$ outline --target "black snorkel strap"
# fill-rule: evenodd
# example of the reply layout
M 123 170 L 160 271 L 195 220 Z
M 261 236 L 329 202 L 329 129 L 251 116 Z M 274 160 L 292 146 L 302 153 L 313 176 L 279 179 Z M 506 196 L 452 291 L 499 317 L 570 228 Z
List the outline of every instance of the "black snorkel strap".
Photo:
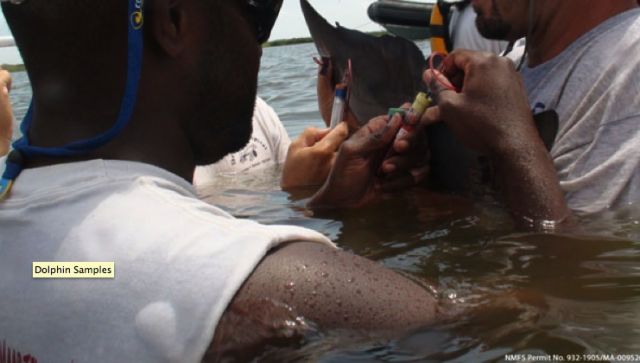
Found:
M 144 0 L 129 0 L 128 17 L 127 22 L 128 30 L 127 73 L 125 90 L 117 120 L 109 130 L 92 138 L 76 141 L 60 147 L 40 147 L 31 145 L 28 138 L 28 132 L 32 121 L 33 107 L 33 100 L 21 125 L 22 138 L 14 142 L 13 148 L 6 161 L 6 168 L 0 181 L 0 201 L 8 195 L 15 180 L 21 172 L 27 159 L 35 156 L 66 157 L 85 154 L 106 144 L 118 136 L 131 120 L 135 107 L 141 74 L 143 51 Z

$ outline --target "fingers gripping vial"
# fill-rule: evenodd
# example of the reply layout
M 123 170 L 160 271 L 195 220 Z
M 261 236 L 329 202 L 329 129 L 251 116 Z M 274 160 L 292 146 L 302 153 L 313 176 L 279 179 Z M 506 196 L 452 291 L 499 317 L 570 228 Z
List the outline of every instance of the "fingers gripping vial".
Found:
M 393 144 L 407 135 L 413 132 L 417 123 L 422 115 L 431 104 L 433 103 L 431 98 L 424 92 L 419 92 L 412 105 L 408 110 L 401 108 L 390 108 L 388 114 L 390 118 L 399 113 L 402 118 L 402 126 L 398 131 L 392 143 L 389 147 L 383 159 L 383 162 L 394 155 L 394 148 Z M 380 165 L 379 174 L 383 174 L 382 165 Z
M 413 131 L 421 116 L 432 103 L 432 99 L 424 92 L 420 92 L 416 97 L 410 109 L 406 113 L 403 124 L 402 128 L 398 132 L 396 136 L 395 140 L 397 140 L 412 132 Z
M 411 107 L 402 114 L 403 118 L 403 124 L 396 135 L 394 142 L 413 132 L 421 116 L 432 103 L 432 99 L 424 92 L 420 92 L 416 97 Z M 385 159 L 392 155 L 393 151 L 392 147 L 387 154 Z M 391 111 L 395 109 L 390 109 L 390 118 L 392 116 Z

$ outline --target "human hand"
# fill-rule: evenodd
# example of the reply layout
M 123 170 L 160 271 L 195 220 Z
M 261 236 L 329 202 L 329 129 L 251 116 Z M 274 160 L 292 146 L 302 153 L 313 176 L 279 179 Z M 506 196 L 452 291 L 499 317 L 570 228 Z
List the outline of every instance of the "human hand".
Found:
M 529 107 L 528 98 L 522 81 L 511 61 L 491 54 L 462 50 L 452 52 L 444 61 L 443 74 L 429 70 L 423 75 L 438 105 L 426 111 L 422 119 L 425 124 L 443 120 L 458 139 L 469 147 L 489 157 L 492 162 L 506 202 L 517 224 L 528 228 L 540 226 L 558 225 L 570 219 L 571 213 L 566 204 L 553 162 L 537 130 Z M 448 80 L 453 80 L 454 87 Z
M 367 124 L 359 129 L 351 138 L 344 142 L 338 153 L 336 160 L 326 181 L 320 190 L 316 193 L 308 204 L 309 208 L 322 208 L 357 207 L 365 204 L 375 198 L 382 190 L 381 184 L 376 176 L 379 166 L 380 159 L 391 144 L 401 124 L 401 116 L 397 114 L 390 118 L 386 116 L 380 116 L 373 119 Z
M 8 153 L 13 131 L 13 115 L 9 95 L 9 90 L 11 89 L 12 81 L 10 73 L 5 70 L 0 69 L 0 157 Z
M 308 128 L 295 140 L 291 144 L 288 151 L 286 160 L 284 164 L 281 182 L 282 189 L 298 187 L 317 185 L 324 183 L 333 165 L 336 156 L 336 152 L 348 135 L 348 130 L 346 124 L 341 123 L 332 130 L 328 129 L 322 130 L 314 128 Z
M 431 123 L 443 120 L 459 140 L 470 148 L 488 156 L 516 152 L 523 145 L 537 144 L 540 139 L 531 114 L 525 89 L 521 78 L 510 60 L 488 53 L 475 52 L 464 50 L 453 51 L 443 62 L 443 74 L 432 70 L 425 71 L 424 80 L 430 88 L 437 106 L 427 110 L 422 118 L 422 123 Z M 459 93 L 452 88 L 461 89 Z
M 386 153 L 379 170 L 379 175 L 383 177 L 381 181 L 381 185 L 384 191 L 392 191 L 406 188 L 419 184 L 427 178 L 429 170 L 430 152 L 429 153 L 426 131 L 426 124 L 421 124 L 417 116 L 407 114 L 403 120 L 403 125 L 408 125 L 413 130 L 404 132 L 398 132 L 392 144 Z M 408 109 L 412 106 L 408 102 L 401 107 L 404 109 Z

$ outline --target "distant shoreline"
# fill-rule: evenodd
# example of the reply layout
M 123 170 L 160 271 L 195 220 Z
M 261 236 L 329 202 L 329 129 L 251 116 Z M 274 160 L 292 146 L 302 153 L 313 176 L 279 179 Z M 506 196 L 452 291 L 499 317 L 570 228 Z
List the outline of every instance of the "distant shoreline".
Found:
M 276 47 L 280 46 L 293 45 L 299 44 L 312 43 L 313 39 L 310 37 L 301 37 L 303 38 L 298 38 L 282 39 L 271 41 L 263 44 L 263 48 Z M 21 72 L 25 71 L 25 66 L 22 64 L 2 64 L 0 66 L 1 68 L 10 72 Z M 390 34 L 385 31 L 375 31 L 365 33 L 373 36 L 378 37 Z
M 20 72 L 25 71 L 25 66 L 22 64 L 2 64 L 1 66 L 0 64 L 0 68 L 8 71 L 13 73 L 14 72 Z
M 289 45 L 312 43 L 313 39 L 310 37 L 301 37 L 303 38 L 298 38 L 282 39 L 278 40 L 270 41 L 264 44 L 263 43 L 263 48 L 275 47 Z M 378 37 L 385 35 L 388 35 L 389 33 L 385 31 L 376 31 L 372 32 L 365 33 L 373 36 Z

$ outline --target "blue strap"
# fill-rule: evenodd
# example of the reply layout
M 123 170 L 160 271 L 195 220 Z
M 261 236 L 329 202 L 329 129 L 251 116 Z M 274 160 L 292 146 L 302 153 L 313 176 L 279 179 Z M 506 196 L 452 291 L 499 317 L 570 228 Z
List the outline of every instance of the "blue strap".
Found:
M 135 108 L 142 66 L 143 48 L 143 0 L 129 0 L 129 9 L 127 22 L 128 26 L 128 50 L 127 73 L 125 90 L 117 120 L 113 126 L 105 132 L 92 138 L 73 142 L 61 147 L 41 147 L 30 145 L 28 137 L 28 132 L 31 126 L 34 106 L 32 101 L 21 125 L 22 138 L 13 143 L 14 151 L 21 157 L 8 158 L 5 171 L 0 182 L 0 195 L 6 195 L 11 185 L 10 181 L 14 181 L 23 169 L 24 159 L 35 156 L 64 157 L 80 155 L 96 149 L 106 144 L 118 136 L 130 121 Z
M 15 180 L 22 170 L 22 163 L 16 162 L 12 162 L 11 160 L 7 160 L 6 164 L 6 168 L 3 175 L 3 180 L 4 180 L 6 176 L 8 180 Z

